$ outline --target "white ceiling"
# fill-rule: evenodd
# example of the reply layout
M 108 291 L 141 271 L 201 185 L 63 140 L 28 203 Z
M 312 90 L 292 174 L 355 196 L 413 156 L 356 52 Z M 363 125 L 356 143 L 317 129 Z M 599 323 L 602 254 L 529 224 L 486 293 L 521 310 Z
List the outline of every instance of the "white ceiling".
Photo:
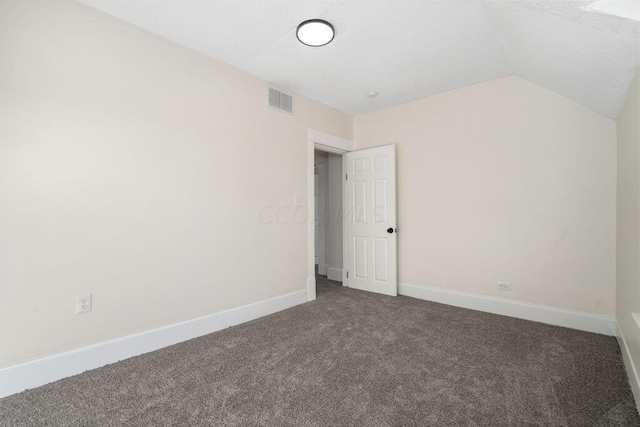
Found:
M 452 0 L 438 1 L 416 0 L 79 0 L 84 3 L 195 50 L 202 52 L 273 83 L 350 114 L 356 115 L 476 83 L 514 74 L 552 90 L 610 117 L 617 116 L 640 59 L 640 22 L 586 9 L 592 1 L 502 1 Z M 318 48 L 307 47 L 296 41 L 295 30 L 299 23 L 312 17 L 329 20 L 336 29 L 336 37 L 331 44 Z M 376 99 L 367 97 L 368 91 L 378 91 Z

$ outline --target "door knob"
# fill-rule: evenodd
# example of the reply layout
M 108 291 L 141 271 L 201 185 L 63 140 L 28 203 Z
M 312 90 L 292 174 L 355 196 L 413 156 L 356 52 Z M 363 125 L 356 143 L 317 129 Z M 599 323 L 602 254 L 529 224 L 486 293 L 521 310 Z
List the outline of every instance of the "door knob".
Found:
M 394 231 L 394 229 L 392 228 L 388 228 L 387 231 L 388 233 L 392 234 Z

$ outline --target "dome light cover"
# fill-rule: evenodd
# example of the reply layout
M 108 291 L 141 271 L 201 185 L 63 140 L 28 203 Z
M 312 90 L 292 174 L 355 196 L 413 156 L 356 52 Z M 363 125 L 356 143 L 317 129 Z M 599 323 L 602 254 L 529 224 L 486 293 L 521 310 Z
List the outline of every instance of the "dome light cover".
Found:
M 312 19 L 302 22 L 298 27 L 296 33 L 298 40 L 302 43 L 308 46 L 317 47 L 326 45 L 334 39 L 335 35 L 334 27 L 327 21 L 319 19 Z

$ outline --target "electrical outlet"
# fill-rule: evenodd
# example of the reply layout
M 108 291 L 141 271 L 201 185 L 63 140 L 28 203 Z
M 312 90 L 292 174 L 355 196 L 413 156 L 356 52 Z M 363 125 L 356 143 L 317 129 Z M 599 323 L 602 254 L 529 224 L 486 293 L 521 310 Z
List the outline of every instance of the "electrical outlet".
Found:
M 511 283 L 499 282 L 497 284 L 497 289 L 503 291 L 511 291 Z
M 85 294 L 78 294 L 76 297 L 76 314 L 80 314 L 87 313 L 92 311 L 92 293 L 87 293 Z

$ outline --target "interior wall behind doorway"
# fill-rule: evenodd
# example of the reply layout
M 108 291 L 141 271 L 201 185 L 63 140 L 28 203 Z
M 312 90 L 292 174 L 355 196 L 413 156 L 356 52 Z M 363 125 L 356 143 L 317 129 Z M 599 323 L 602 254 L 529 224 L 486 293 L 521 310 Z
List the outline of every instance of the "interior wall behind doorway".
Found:
M 317 195 L 319 208 L 323 206 L 322 212 L 318 212 L 319 218 L 324 220 L 325 231 L 324 238 L 325 258 L 326 268 L 319 266 L 320 275 L 326 274 L 329 279 L 342 282 L 343 248 L 343 180 L 342 156 L 315 150 L 315 166 L 324 166 L 324 182 L 318 184 L 318 188 L 326 190 Z M 320 248 L 324 245 L 316 245 L 316 248 Z
M 317 268 L 317 273 L 323 276 L 327 275 L 328 266 L 326 245 L 327 237 L 326 205 L 328 196 L 328 181 L 327 177 L 328 167 L 328 158 L 326 153 L 316 150 L 314 153 L 314 172 L 315 184 L 314 188 L 315 192 L 315 219 L 314 223 L 315 231 L 315 261 Z

